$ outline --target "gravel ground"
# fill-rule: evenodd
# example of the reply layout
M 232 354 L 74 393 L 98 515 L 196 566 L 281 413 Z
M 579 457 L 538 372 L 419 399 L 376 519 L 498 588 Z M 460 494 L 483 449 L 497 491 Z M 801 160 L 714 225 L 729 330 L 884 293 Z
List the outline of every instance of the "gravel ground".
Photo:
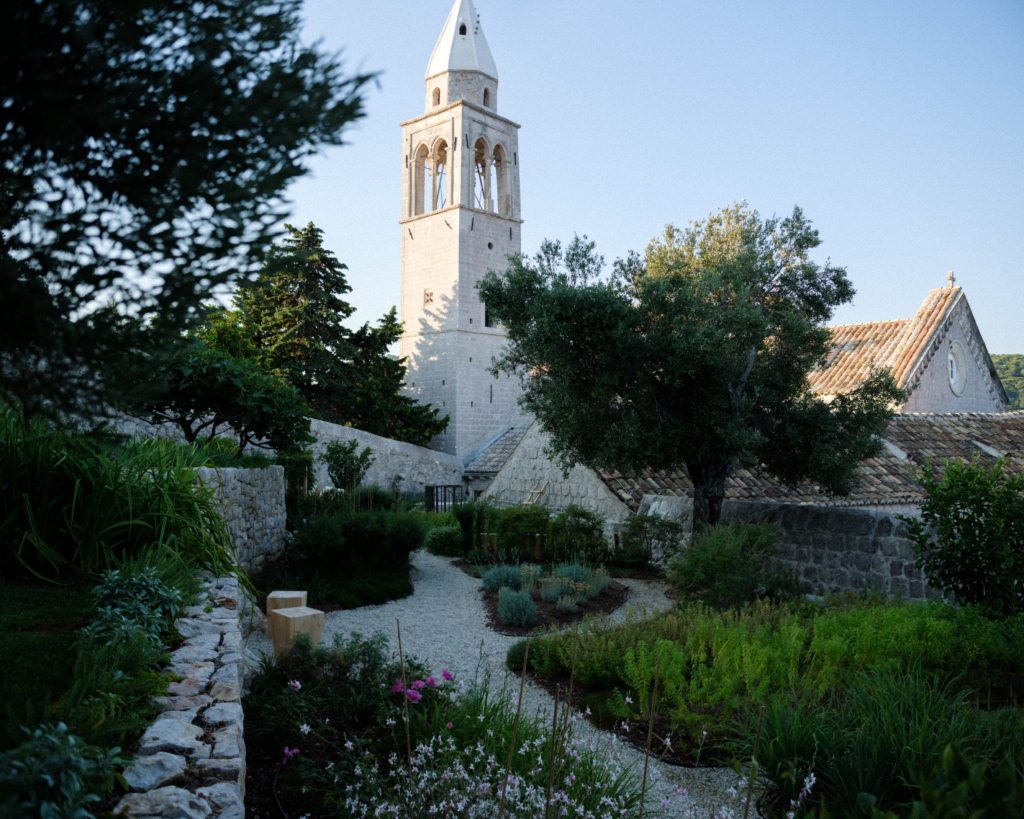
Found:
M 488 677 L 492 685 L 507 681 L 511 698 L 518 694 L 518 677 L 512 677 L 505 667 L 506 650 L 519 638 L 497 634 L 489 629 L 479 593 L 480 583 L 453 565 L 451 560 L 420 551 L 412 555 L 414 593 L 406 598 L 381 605 L 327 613 L 324 640 L 329 643 L 336 634 L 384 632 L 397 653 L 396 620 L 400 620 L 403 650 L 423 662 L 436 673 L 446 666 L 461 680 Z M 692 769 L 666 765 L 652 758 L 649 773 L 650 806 L 661 806 L 665 817 L 743 816 L 739 798 L 730 797 L 729 790 L 737 786 L 738 775 L 730 769 Z M 630 588 L 626 603 L 608 617 L 617 622 L 633 611 L 653 613 L 671 608 L 663 582 L 628 579 L 619 580 Z M 606 755 L 618 766 L 634 765 L 639 774 L 643 765 L 643 753 L 620 740 L 617 736 L 581 723 L 584 739 L 605 749 Z M 546 690 L 527 683 L 523 711 L 550 716 L 553 700 Z M 249 636 L 245 650 L 250 657 L 272 651 L 265 630 L 257 630 Z

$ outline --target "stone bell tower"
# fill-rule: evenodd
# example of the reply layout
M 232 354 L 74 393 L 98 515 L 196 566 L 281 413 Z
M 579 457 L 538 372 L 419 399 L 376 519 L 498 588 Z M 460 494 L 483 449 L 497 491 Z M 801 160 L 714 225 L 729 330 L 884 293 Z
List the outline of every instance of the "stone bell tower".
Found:
M 525 421 L 516 401 L 521 391 L 517 382 L 506 375 L 494 376 L 487 371 L 505 344 L 505 331 L 490 320 L 476 286 L 489 270 L 504 271 L 508 256 L 521 252 L 520 196 L 517 133 L 520 125 L 497 114 L 498 73 L 472 0 L 455 0 L 426 68 L 425 113 L 402 124 L 403 141 L 401 318 L 404 328 L 399 354 L 407 360 L 406 393 L 450 416 L 448 429 L 431 446 L 468 461 L 497 435 Z

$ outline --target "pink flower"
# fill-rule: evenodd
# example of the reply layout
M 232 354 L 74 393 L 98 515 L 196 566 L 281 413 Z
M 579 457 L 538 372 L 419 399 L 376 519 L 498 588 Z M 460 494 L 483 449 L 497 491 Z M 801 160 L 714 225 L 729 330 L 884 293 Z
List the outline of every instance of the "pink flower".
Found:
M 283 765 L 287 764 L 294 756 L 299 754 L 300 752 L 298 748 L 293 749 L 286 746 L 283 748 L 282 763 Z
M 426 682 L 427 685 L 432 688 L 437 688 L 438 684 L 436 680 L 433 675 L 427 677 Z
M 446 725 L 446 728 L 450 730 L 453 729 L 454 725 L 453 722 L 449 721 Z
M 407 698 L 414 703 L 418 702 L 422 699 L 422 695 L 420 694 L 418 690 L 413 689 L 409 689 L 406 693 Z
M 396 680 L 394 684 L 391 688 L 391 693 L 404 693 L 406 689 L 405 688 L 404 682 L 400 680 Z
M 442 676 L 444 680 L 449 682 L 454 681 L 454 677 L 447 667 L 442 670 Z
M 297 680 L 292 680 L 287 683 L 288 687 L 295 691 L 300 691 L 302 687 L 301 681 Z
M 412 682 L 410 687 L 414 690 L 419 691 L 426 687 L 427 683 L 422 680 L 417 679 Z

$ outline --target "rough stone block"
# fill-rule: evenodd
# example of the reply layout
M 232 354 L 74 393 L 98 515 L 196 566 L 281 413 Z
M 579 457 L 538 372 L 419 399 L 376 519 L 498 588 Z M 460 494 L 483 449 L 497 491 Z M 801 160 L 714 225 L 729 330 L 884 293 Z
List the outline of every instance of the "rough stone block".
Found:
M 224 703 L 209 707 L 202 715 L 202 719 L 206 723 L 213 726 L 221 726 L 227 724 L 241 724 L 243 720 L 243 715 L 242 706 L 238 703 Z
M 202 746 L 200 739 L 203 733 L 200 728 L 191 723 L 195 715 L 195 711 L 173 711 L 162 714 L 146 731 L 140 741 L 139 754 L 146 755 L 159 752 L 190 753 Z
M 218 811 L 218 819 L 244 819 L 245 813 L 244 807 L 239 789 L 235 786 L 225 783 L 220 783 L 215 785 L 198 789 L 197 795 L 206 800 Z
M 290 651 L 296 638 L 301 634 L 309 635 L 312 645 L 318 644 L 322 637 L 325 620 L 324 612 L 304 606 L 302 607 L 279 609 L 272 611 L 270 621 L 275 657 L 280 657 Z
M 114 816 L 139 817 L 166 817 L 170 819 L 204 819 L 212 814 L 210 806 L 204 799 L 179 787 L 169 786 L 143 793 L 129 794 L 120 801 L 114 811 Z
M 149 791 L 174 782 L 184 775 L 186 768 L 186 761 L 184 757 L 175 754 L 164 752 L 160 752 L 147 756 L 138 756 L 124 772 L 125 783 L 134 791 Z
M 268 632 L 271 641 L 275 640 L 274 630 L 275 622 L 272 615 L 275 610 L 299 607 L 306 607 L 308 603 L 307 591 L 287 591 L 277 590 L 268 594 L 266 602 L 266 612 Z

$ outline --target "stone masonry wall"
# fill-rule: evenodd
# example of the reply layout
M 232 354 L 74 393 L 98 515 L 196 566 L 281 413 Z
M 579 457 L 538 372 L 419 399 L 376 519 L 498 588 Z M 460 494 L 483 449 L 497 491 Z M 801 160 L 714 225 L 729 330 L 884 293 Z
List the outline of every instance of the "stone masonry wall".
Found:
M 361 430 L 313 419 L 311 431 L 316 440 L 313 445 L 315 478 L 317 487 L 328 487 L 332 484 L 320 457 L 330 442 L 356 440 L 361 447 L 369 447 L 373 452 L 375 459 L 363 482 L 391 489 L 398 478 L 398 489 L 403 492 L 421 492 L 426 485 L 462 485 L 462 465 L 454 456 L 422 447 L 381 437 Z
M 184 819 L 244 819 L 245 751 L 241 699 L 244 665 L 239 618 L 240 591 L 237 578 L 208 578 L 198 603 L 188 608 L 175 625 L 185 639 L 184 644 L 172 653 L 168 672 L 174 676 L 165 696 L 156 700 L 164 709 L 140 739 L 132 764 L 125 770 L 124 780 L 131 792 L 122 799 L 113 813 L 120 817 L 180 817 Z
M 256 469 L 230 468 L 199 468 L 198 477 L 207 486 L 213 489 L 241 566 L 250 572 L 258 570 L 264 563 L 280 554 L 285 547 L 286 521 L 284 466 L 275 465 L 266 468 Z
M 916 564 L 906 525 L 893 511 L 778 504 L 755 501 L 728 501 L 723 508 L 723 520 L 750 522 L 774 522 L 781 526 L 783 534 L 779 562 L 795 570 L 815 593 L 870 590 L 906 600 L 936 599 L 939 594 L 927 586 L 923 573 Z

